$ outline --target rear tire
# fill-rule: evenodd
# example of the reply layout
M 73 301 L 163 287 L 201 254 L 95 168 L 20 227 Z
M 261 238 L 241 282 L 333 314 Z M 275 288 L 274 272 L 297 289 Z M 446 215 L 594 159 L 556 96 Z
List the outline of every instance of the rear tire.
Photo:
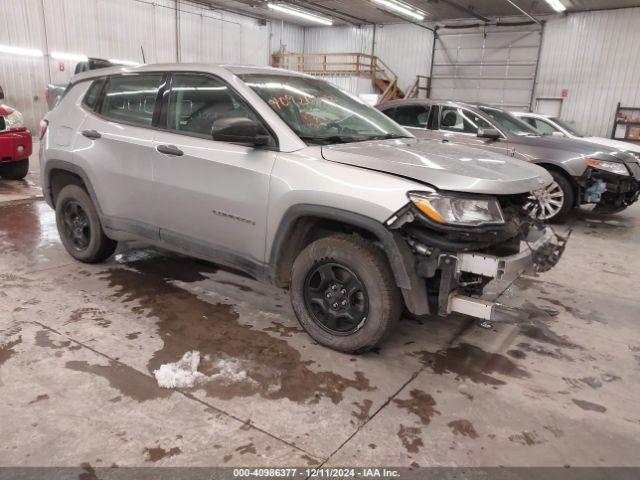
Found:
M 29 158 L 15 162 L 12 162 L 0 165 L 0 177 L 11 180 L 20 180 L 24 178 L 27 174 L 29 169 Z
M 301 325 L 314 340 L 327 347 L 346 353 L 362 353 L 378 345 L 393 329 L 400 317 L 403 306 L 401 295 L 385 256 L 381 250 L 358 236 L 342 234 L 320 239 L 307 246 L 294 261 L 290 290 L 290 296 L 294 311 Z
M 56 199 L 56 224 L 62 242 L 69 254 L 77 260 L 87 263 L 96 263 L 104 261 L 114 253 L 117 246 L 117 242 L 108 238 L 103 231 L 96 209 L 86 191 L 77 185 L 67 185 L 61 190 Z

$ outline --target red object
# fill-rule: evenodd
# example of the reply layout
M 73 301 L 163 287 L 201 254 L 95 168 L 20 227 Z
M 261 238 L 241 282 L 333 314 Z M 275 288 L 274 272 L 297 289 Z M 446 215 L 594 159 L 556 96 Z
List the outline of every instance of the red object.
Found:
M 561 95 L 563 98 L 568 97 L 568 93 L 569 93 L 568 89 L 563 89 Z
M 32 153 L 32 138 L 28 128 L 19 128 L 4 132 L 0 132 L 0 163 L 19 161 L 28 158 Z
M 59 71 L 64 72 L 65 70 L 65 63 L 63 62 L 59 62 Z
M 0 104 L 0 115 L 3 116 L 7 116 L 11 114 L 15 111 L 14 109 L 6 105 L 2 104 Z

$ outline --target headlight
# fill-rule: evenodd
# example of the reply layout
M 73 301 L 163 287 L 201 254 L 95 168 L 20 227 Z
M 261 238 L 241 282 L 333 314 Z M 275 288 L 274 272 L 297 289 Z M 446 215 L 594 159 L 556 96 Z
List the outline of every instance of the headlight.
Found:
M 621 175 L 630 175 L 630 174 L 625 164 L 621 163 L 611 162 L 598 160 L 590 158 L 586 160 L 588 166 L 598 169 L 611 173 Z
M 481 199 L 447 196 L 434 193 L 410 192 L 408 196 L 412 203 L 425 215 L 433 221 L 443 224 L 466 226 L 477 226 L 487 224 L 504 224 L 504 218 L 498 200 L 491 198 Z
M 12 110 L 14 111 L 5 117 L 6 125 L 7 130 L 8 129 L 24 127 L 24 123 L 22 114 L 16 110 Z

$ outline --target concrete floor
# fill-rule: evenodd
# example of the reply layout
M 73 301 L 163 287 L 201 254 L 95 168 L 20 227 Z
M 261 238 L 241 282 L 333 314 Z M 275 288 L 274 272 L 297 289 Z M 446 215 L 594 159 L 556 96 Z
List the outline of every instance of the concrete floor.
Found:
M 467 318 L 431 319 L 420 323 L 406 319 L 379 351 L 359 356 L 342 355 L 317 345 L 298 327 L 286 293 L 204 263 L 142 248 L 127 247 L 106 264 L 90 266 L 72 261 L 59 242 L 52 210 L 38 197 L 36 171 L 27 182 L 0 181 L 0 368 L 1 466 L 146 466 L 352 465 L 429 466 L 638 466 L 640 446 L 640 330 L 637 287 L 639 280 L 640 206 L 605 220 L 583 213 L 573 218 L 574 233 L 560 266 L 536 278 L 521 279 L 501 297 L 505 304 L 525 307 L 531 319 L 519 325 L 498 325 L 486 331 Z M 190 349 L 208 355 L 200 368 L 213 376 L 210 382 L 196 389 L 170 390 L 158 388 L 152 372 L 164 363 L 177 361 Z M 223 361 L 235 375 L 218 375 Z M 556 317 L 545 312 L 548 307 L 559 311 Z

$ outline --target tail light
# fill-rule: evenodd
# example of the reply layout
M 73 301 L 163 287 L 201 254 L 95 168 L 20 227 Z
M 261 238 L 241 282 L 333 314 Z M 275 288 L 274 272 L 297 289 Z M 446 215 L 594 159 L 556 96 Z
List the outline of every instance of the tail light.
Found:
M 40 130 L 39 139 L 42 140 L 44 136 L 45 135 L 49 124 L 48 120 L 44 119 L 40 121 Z

